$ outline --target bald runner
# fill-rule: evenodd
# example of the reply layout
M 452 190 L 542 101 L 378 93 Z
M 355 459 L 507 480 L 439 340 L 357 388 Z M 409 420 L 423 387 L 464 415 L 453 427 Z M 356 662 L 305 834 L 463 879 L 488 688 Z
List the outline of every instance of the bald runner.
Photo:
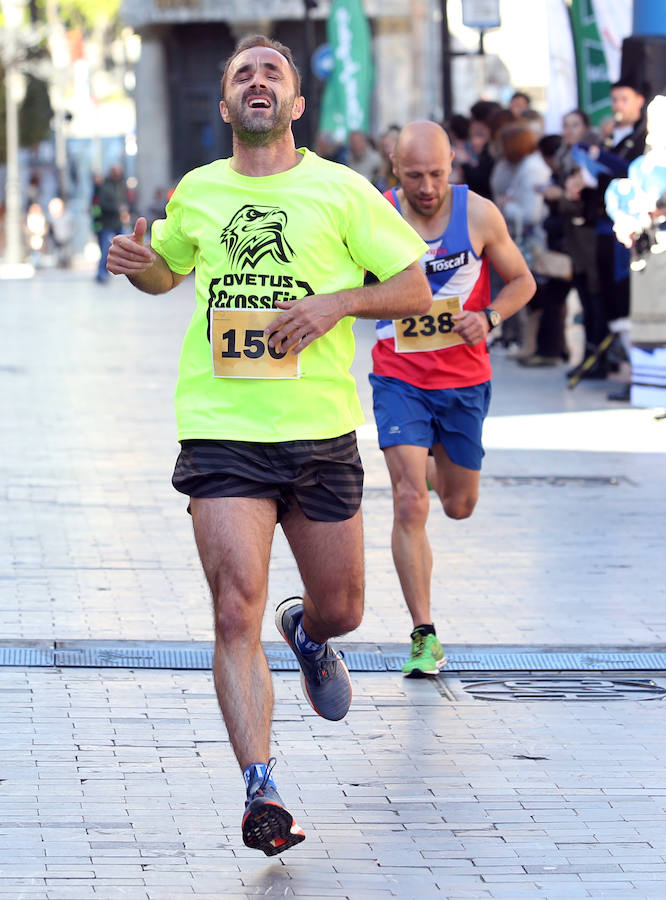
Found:
M 418 261 L 428 280 L 433 298 L 430 310 L 424 315 L 378 321 L 370 379 L 379 439 L 391 479 L 394 507 L 391 550 L 402 590 L 412 621 L 411 654 L 402 671 L 407 677 L 435 676 L 445 663 L 444 650 L 436 634 L 431 611 L 432 554 L 426 532 L 429 503 L 428 483 L 435 489 L 447 518 L 464 519 L 472 515 L 478 498 L 483 449 L 480 435 L 490 402 L 492 373 L 486 342 L 487 334 L 525 305 L 535 292 L 535 282 L 496 205 L 461 185 L 448 184 L 454 155 L 446 132 L 434 122 L 420 120 L 407 125 L 399 134 L 392 165 L 400 186 L 386 192 L 387 199 L 426 242 L 428 249 Z M 489 265 L 493 265 L 505 284 L 491 303 Z

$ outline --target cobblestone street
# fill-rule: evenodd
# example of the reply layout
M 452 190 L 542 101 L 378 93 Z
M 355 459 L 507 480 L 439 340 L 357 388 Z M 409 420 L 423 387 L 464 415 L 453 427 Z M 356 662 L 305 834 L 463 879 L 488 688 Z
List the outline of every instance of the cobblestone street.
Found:
M 141 295 L 120 278 L 99 286 L 87 272 L 40 272 L 31 280 L 2 282 L 2 486 L 0 597 L 0 704 L 0 896 L 13 900 L 177 900 L 195 897 L 402 898 L 660 898 L 666 897 L 666 665 L 634 666 L 631 659 L 666 652 L 666 595 L 662 549 L 666 530 L 666 424 L 647 411 L 607 401 L 608 382 L 586 381 L 567 391 L 564 367 L 525 370 L 493 346 L 494 383 L 479 506 L 469 521 L 447 521 L 433 500 L 428 530 L 434 553 L 433 616 L 452 659 L 479 658 L 428 681 L 404 680 L 397 669 L 353 671 L 354 701 L 348 717 L 336 724 L 317 717 L 302 696 L 297 671 L 275 671 L 274 743 L 280 792 L 308 836 L 303 844 L 272 860 L 243 847 L 239 829 L 245 791 L 217 707 L 210 673 L 196 666 L 183 669 L 18 663 L 10 654 L 69 642 L 135 648 L 152 645 L 209 648 L 213 637 L 209 598 L 195 550 L 186 502 L 169 484 L 177 447 L 172 403 L 180 341 L 194 301 L 190 278 L 166 298 Z M 388 475 L 376 443 L 367 378 L 374 323 L 358 321 L 355 372 L 367 418 L 358 438 L 365 465 L 366 615 L 359 629 L 338 644 L 350 654 L 366 651 L 374 660 L 408 654 L 410 624 L 390 554 L 391 494 Z M 263 635 L 268 647 L 279 645 L 272 612 L 280 599 L 300 591 L 298 574 L 284 537 L 276 531 Z M 497 652 L 607 654 L 616 660 L 568 672 L 540 663 L 531 670 L 483 665 L 485 654 Z

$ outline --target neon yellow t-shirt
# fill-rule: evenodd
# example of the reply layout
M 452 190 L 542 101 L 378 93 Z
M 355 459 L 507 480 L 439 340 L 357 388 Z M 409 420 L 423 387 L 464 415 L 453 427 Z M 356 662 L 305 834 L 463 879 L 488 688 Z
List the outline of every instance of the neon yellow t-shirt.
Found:
M 353 431 L 364 420 L 350 368 L 354 355 L 353 318 L 346 317 L 297 355 L 290 353 L 282 359 L 268 348 L 261 330 L 280 313 L 274 302 L 361 286 L 366 268 L 384 282 L 424 254 L 425 243 L 373 186 L 353 171 L 302 149 L 303 161 L 286 172 L 264 177 L 248 177 L 232 171 L 229 160 L 219 160 L 185 174 L 166 207 L 166 218 L 153 223 L 151 244 L 175 273 L 186 274 L 195 269 L 196 306 L 183 341 L 175 400 L 179 440 L 198 438 L 266 442 L 331 438 Z

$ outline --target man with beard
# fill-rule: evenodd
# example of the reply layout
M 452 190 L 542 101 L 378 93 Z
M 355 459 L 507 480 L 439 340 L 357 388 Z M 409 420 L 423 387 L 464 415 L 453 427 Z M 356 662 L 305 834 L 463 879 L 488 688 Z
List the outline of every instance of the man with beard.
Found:
M 613 114 L 613 128 L 601 147 L 578 145 L 574 148 L 574 160 L 580 164 L 579 170 L 567 178 L 565 185 L 567 200 L 581 203 L 584 217 L 596 228 L 596 263 L 603 320 L 599 341 L 603 340 L 605 331 L 614 336 L 613 343 L 606 354 L 602 354 L 595 368 L 602 376 L 607 373 L 613 359 L 619 364 L 623 358 L 629 359 L 631 351 L 630 328 L 630 251 L 615 237 L 611 220 L 605 210 L 604 195 L 611 182 L 616 178 L 626 177 L 630 163 L 644 152 L 647 130 L 644 108 L 646 88 L 621 79 L 610 87 L 610 97 Z M 630 400 L 630 385 L 626 383 L 608 394 L 608 399 L 626 401 Z
M 535 292 L 535 282 L 496 205 L 463 186 L 448 184 L 453 155 L 446 132 L 437 124 L 423 121 L 410 124 L 401 131 L 394 155 L 394 170 L 401 186 L 385 193 L 388 199 L 429 245 L 420 262 L 431 286 L 432 305 L 427 315 L 379 320 L 370 379 L 379 438 L 392 483 L 394 506 L 392 548 L 394 561 L 413 626 L 411 656 L 402 669 L 407 677 L 435 676 L 446 661 L 432 620 L 430 597 L 433 559 L 426 532 L 429 501 L 427 479 L 438 495 L 446 515 L 457 520 L 471 516 L 478 498 L 481 463 L 484 453 L 481 441 L 482 426 L 489 407 L 491 368 L 485 339 L 490 330 L 522 308 Z M 489 262 L 506 283 L 490 305 Z
M 427 283 L 417 263 L 425 244 L 362 176 L 295 146 L 290 124 L 304 113 L 299 76 L 288 47 L 259 35 L 241 41 L 223 69 L 220 113 L 233 130 L 233 156 L 186 173 L 168 204 L 165 219 L 154 222 L 150 247 L 144 246 L 145 220 L 139 219 L 133 234 L 115 239 L 109 255 L 109 268 L 149 294 L 169 291 L 195 268 L 196 308 L 183 342 L 175 404 L 181 448 L 173 478 L 174 487 L 189 496 L 196 543 L 213 599 L 215 626 L 214 681 L 229 738 L 245 778 L 247 796 L 242 828 L 244 843 L 273 856 L 303 840 L 304 834 L 282 802 L 273 779 L 269 744 L 273 701 L 271 676 L 260 638 L 267 593 L 270 550 L 276 523 L 280 523 L 294 554 L 304 586 L 303 597 L 291 597 L 277 606 L 276 625 L 298 659 L 305 696 L 318 714 L 332 721 L 343 718 L 351 703 L 351 684 L 345 665 L 328 641 L 359 626 L 363 608 L 362 471 L 354 430 L 363 418 L 350 367 L 353 356 L 352 318 L 420 314 L 431 304 Z M 365 269 L 378 273 L 379 284 L 363 286 Z M 329 564 L 331 547 L 337 552 L 335 565 Z

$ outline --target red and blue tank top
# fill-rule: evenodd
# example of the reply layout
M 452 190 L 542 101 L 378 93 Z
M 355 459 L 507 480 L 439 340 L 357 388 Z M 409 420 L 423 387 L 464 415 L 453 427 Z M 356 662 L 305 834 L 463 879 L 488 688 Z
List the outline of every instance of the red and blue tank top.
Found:
M 426 241 L 430 249 L 418 261 L 427 276 L 433 295 L 433 305 L 428 314 L 395 321 L 379 320 L 376 326 L 377 340 L 373 349 L 373 372 L 378 375 L 394 377 L 420 388 L 433 389 L 464 387 L 480 384 L 490 379 L 492 374 L 486 342 L 471 346 L 464 343 L 450 343 L 459 339 L 451 333 L 453 312 L 459 309 L 480 310 L 490 303 L 490 284 L 488 259 L 476 256 L 470 240 L 467 213 L 468 189 L 467 185 L 452 185 L 452 205 L 450 219 L 445 232 L 435 240 Z M 384 193 L 388 200 L 402 213 L 396 191 L 392 189 Z

